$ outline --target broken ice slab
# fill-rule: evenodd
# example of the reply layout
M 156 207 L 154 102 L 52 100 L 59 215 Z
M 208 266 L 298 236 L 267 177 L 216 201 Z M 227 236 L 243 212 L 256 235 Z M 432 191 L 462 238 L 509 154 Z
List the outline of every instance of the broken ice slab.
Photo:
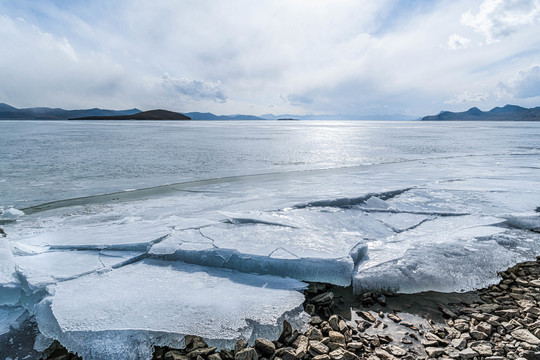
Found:
M 0 336 L 8 332 L 9 332 L 11 326 L 24 314 L 26 310 L 22 307 L 18 307 L 0 306 Z
M 204 337 L 211 346 L 232 346 L 237 339 L 243 338 L 252 342 L 258 337 L 276 339 L 279 335 L 283 320 L 287 320 L 296 328 L 302 328 L 309 317 L 303 311 L 304 295 L 299 291 L 307 286 L 298 280 L 269 276 L 252 275 L 224 269 L 209 268 L 182 263 L 147 259 L 143 261 L 107 272 L 89 275 L 57 284 L 54 294 L 39 303 L 36 317 L 40 331 L 46 336 L 58 340 L 71 351 L 76 352 L 85 359 L 116 359 L 151 358 L 153 345 L 181 347 L 184 335 L 195 334 Z
M 444 217 L 424 222 L 413 229 L 399 234 L 386 240 L 368 243 L 367 256 L 360 262 L 355 270 L 353 281 L 353 288 L 356 293 L 372 290 L 379 290 L 404 293 L 411 293 L 431 290 L 447 292 L 472 290 L 493 283 L 497 277 L 497 272 L 518 258 L 517 254 L 489 239 L 505 231 L 503 218 L 472 216 L 459 216 L 457 217 Z
M 56 230 L 40 233 L 23 235 L 12 239 L 13 244 L 19 251 L 32 250 L 42 248 L 34 251 L 40 252 L 48 250 L 100 250 L 104 249 L 130 251 L 146 251 L 154 243 L 160 240 L 170 232 L 165 226 L 159 223 L 152 222 L 139 221 L 134 223 L 120 224 L 112 222 L 107 222 L 96 225 L 67 227 L 60 230 Z
M 509 226 L 521 229 L 532 230 L 530 231 L 540 232 L 540 214 L 536 212 L 525 213 L 502 215 L 506 219 Z
M 33 255 L 19 256 L 15 256 L 15 261 L 20 272 L 25 278 L 30 290 L 35 291 L 41 289 L 50 284 L 84 275 L 92 272 L 112 267 L 120 266 L 140 259 L 145 252 L 101 250 L 103 251 L 89 250 L 66 250 L 64 251 L 54 251 Z
M 13 258 L 10 245 L 6 238 L 0 238 L 0 305 L 13 305 L 17 303 L 21 295 L 20 283 L 16 271 L 15 262 Z
M 237 270 L 248 273 L 268 274 L 293 277 L 300 280 L 332 283 L 338 285 L 346 286 L 350 285 L 355 260 L 363 250 L 363 237 L 361 232 L 328 232 L 255 223 L 246 225 L 224 224 L 202 228 L 198 230 L 177 231 L 161 242 L 153 246 L 149 252 L 150 256 L 172 260 L 179 260 L 200 265 Z

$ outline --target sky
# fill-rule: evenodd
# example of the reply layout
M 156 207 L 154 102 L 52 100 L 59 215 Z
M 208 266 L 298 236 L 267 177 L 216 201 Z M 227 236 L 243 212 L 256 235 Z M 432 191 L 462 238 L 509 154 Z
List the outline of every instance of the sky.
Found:
M 144 110 L 159 108 L 182 112 L 200 111 L 221 114 L 401 114 L 419 116 L 437 113 L 442 110 L 462 111 L 474 106 L 486 110 L 509 103 L 529 107 L 540 106 L 540 0 L 377 0 L 226 0 L 145 1 L 141 0 L 1 0 L 0 5 L 0 101 L 19 108 L 39 106 L 60 107 L 68 109 L 96 107 L 114 109 L 138 108 Z

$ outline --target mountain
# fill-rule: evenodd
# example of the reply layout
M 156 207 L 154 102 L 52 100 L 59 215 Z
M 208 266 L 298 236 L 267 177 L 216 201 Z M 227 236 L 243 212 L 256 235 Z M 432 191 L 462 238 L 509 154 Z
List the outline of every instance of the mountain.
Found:
M 514 105 L 506 105 L 503 107 L 497 107 L 485 112 L 475 107 L 472 108 L 464 112 L 455 112 L 445 111 L 441 112 L 437 115 L 426 116 L 421 119 L 424 121 L 480 121 L 540 121 L 540 107 L 530 108 L 525 108 Z
M 37 120 L 35 119 L 44 120 L 65 120 L 71 118 L 94 116 L 105 116 L 128 115 L 136 114 L 141 112 L 140 110 L 135 108 L 126 110 L 110 110 L 97 108 L 80 110 L 66 110 L 59 108 L 37 107 L 19 109 L 4 103 L 0 103 L 0 119 L 20 119 Z
M 239 114 L 233 115 L 216 115 L 212 113 L 190 112 L 184 114 L 188 116 L 194 120 L 264 120 L 264 118 L 252 115 L 243 115 Z
M 135 114 L 127 115 L 105 116 L 93 116 L 74 118 L 70 118 L 70 120 L 191 120 L 191 118 L 177 112 L 173 112 L 165 110 L 159 109 L 157 110 L 153 110 L 141 112 Z
M 323 114 L 319 115 L 311 114 L 305 115 L 283 114 L 276 115 L 272 114 L 264 114 L 259 117 L 270 120 L 289 119 L 289 118 L 301 120 L 390 120 L 394 121 L 397 120 L 416 120 L 419 118 L 417 116 L 413 116 L 400 114 L 384 114 L 362 115 L 338 114 Z

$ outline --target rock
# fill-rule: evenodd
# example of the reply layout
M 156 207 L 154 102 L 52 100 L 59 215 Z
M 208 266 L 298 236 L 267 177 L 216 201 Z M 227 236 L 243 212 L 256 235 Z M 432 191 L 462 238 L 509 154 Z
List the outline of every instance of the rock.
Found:
M 6 237 L 7 235 L 1 227 L 0 230 L 0 237 Z
M 442 348 L 432 347 L 426 347 L 425 350 L 427 354 L 431 357 L 438 357 L 444 354 L 444 350 Z
M 315 305 L 310 303 L 308 303 L 305 307 L 305 312 L 309 315 L 314 315 L 316 310 Z
M 304 357 L 307 354 L 308 350 L 309 342 L 308 338 L 304 335 L 299 335 L 297 339 L 293 342 L 293 345 L 296 346 L 295 356 L 300 359 Z
M 203 338 L 199 336 L 188 335 L 184 336 L 186 348 L 186 352 L 190 352 L 197 349 L 208 347 L 207 343 L 205 342 Z
M 485 322 L 480 322 L 476 327 L 476 329 L 488 335 L 490 335 L 492 331 L 492 327 L 489 323 Z
M 295 355 L 294 353 L 294 349 L 289 347 L 285 348 L 277 349 L 274 355 L 275 355 L 274 359 L 279 358 L 281 358 L 283 360 L 298 360 Z
M 372 323 L 373 323 L 377 320 L 376 319 L 370 312 L 366 311 L 357 311 L 356 313 L 363 318 L 368 321 Z
M 467 344 L 467 340 L 463 338 L 459 338 L 457 339 L 453 339 L 451 342 L 451 346 L 459 350 L 462 350 L 466 348 Z
M 220 355 L 223 360 L 233 360 L 234 358 L 234 352 L 233 350 L 221 349 L 220 351 Z
M 215 347 L 208 347 L 206 348 L 199 348 L 188 353 L 187 356 L 191 359 L 196 358 L 199 356 L 205 357 L 215 352 L 217 348 Z
M 328 323 L 333 330 L 338 331 L 339 331 L 339 319 L 337 315 L 333 315 L 329 317 L 328 322 Z
M 237 341 L 234 347 L 234 352 L 235 354 L 248 347 L 248 343 L 245 340 L 241 339 Z
M 386 351 L 382 349 L 378 348 L 375 349 L 375 354 L 379 359 L 388 360 L 396 360 L 397 358 Z
M 281 343 L 285 343 L 285 339 L 291 336 L 292 334 L 292 327 L 290 323 L 286 320 L 284 320 L 283 325 L 283 329 L 281 334 L 278 340 Z
M 222 360 L 222 358 L 220 354 L 218 353 L 213 353 L 215 354 L 211 354 L 206 358 L 209 360 Z
M 332 342 L 340 344 L 345 345 L 345 339 L 344 335 L 336 331 L 330 331 L 328 337 L 329 335 L 330 342 Z
M 311 319 L 310 323 L 313 325 L 318 325 L 322 324 L 323 321 L 319 316 L 315 315 L 316 316 L 312 316 Z
M 397 315 L 393 313 L 391 313 L 387 315 L 387 317 L 396 323 L 398 323 L 402 321 L 402 319 Z
M 454 328 L 459 331 L 461 332 L 465 332 L 469 331 L 469 327 L 468 323 L 464 322 L 457 322 L 454 324 Z
M 258 360 L 258 356 L 257 353 L 254 348 L 244 348 L 235 354 L 235 360 Z
M 476 340 L 483 340 L 489 337 L 488 336 L 486 333 L 485 333 L 481 331 L 475 330 L 471 330 L 470 333 L 471 337 Z
M 346 333 L 345 332 L 350 329 L 349 328 L 347 324 L 344 320 L 340 320 L 338 325 L 339 329 L 338 331 L 342 333 Z
M 266 339 L 262 338 L 257 338 L 255 341 L 254 345 L 255 349 L 259 350 L 262 354 L 268 357 L 269 357 L 274 354 L 276 348 L 274 344 L 270 341 Z
M 467 348 L 459 352 L 459 355 L 461 359 L 471 359 L 479 355 L 478 354 L 478 353 L 470 348 Z
M 329 291 L 316 296 L 311 299 L 311 302 L 320 305 L 326 305 L 330 304 L 333 300 L 334 296 L 334 293 L 330 291 Z
M 323 339 L 323 335 L 321 331 L 317 328 L 314 327 L 309 330 L 308 331 L 306 334 L 307 335 L 309 340 L 321 340 Z
M 398 346 L 394 345 L 390 345 L 385 348 L 389 353 L 397 357 L 402 357 L 406 355 L 407 353 L 408 352 L 404 349 Z
M 343 349 L 339 349 L 332 351 L 329 355 L 331 359 L 336 360 L 357 360 L 359 359 L 357 355 L 353 353 Z
M 318 341 L 313 340 L 309 342 L 309 353 L 313 356 L 328 354 L 330 350 L 329 347 Z
M 477 352 L 480 356 L 484 356 L 484 357 L 493 355 L 491 346 L 486 343 L 487 344 L 481 344 L 473 345 L 472 344 L 471 349 Z
M 529 285 L 536 288 L 540 288 L 540 279 L 534 279 L 536 280 L 531 280 L 529 283 Z
M 540 339 L 535 336 L 529 331 L 525 329 L 519 329 L 511 332 L 511 336 L 515 339 L 517 340 L 526 342 L 532 345 L 539 345 L 540 343 Z
M 313 356 L 313 360 L 330 360 L 330 356 L 325 354 L 321 355 L 318 355 L 314 357 Z
M 180 352 L 176 350 L 172 350 L 165 353 L 165 360 L 188 360 L 188 357 Z

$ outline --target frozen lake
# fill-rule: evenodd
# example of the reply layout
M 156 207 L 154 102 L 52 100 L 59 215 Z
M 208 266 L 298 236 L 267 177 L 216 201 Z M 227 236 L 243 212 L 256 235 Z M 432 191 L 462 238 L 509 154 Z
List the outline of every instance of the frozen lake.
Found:
M 217 346 L 233 343 L 237 338 L 275 337 L 284 318 L 300 328 L 305 320 L 300 291 L 308 280 L 353 287 L 356 292 L 379 290 L 411 293 L 429 290 L 450 292 L 475 289 L 497 282 L 497 271 L 540 254 L 540 123 L 291 121 L 171 122 L 116 122 L 0 121 L 0 210 L 0 225 L 8 235 L 0 240 L 0 335 L 9 336 L 10 327 L 35 313 L 42 344 L 57 338 L 71 350 L 95 359 L 120 358 L 128 347 L 144 359 L 153 344 L 177 346 L 184 333 L 201 335 Z M 195 321 L 204 322 L 203 326 L 193 327 Z

